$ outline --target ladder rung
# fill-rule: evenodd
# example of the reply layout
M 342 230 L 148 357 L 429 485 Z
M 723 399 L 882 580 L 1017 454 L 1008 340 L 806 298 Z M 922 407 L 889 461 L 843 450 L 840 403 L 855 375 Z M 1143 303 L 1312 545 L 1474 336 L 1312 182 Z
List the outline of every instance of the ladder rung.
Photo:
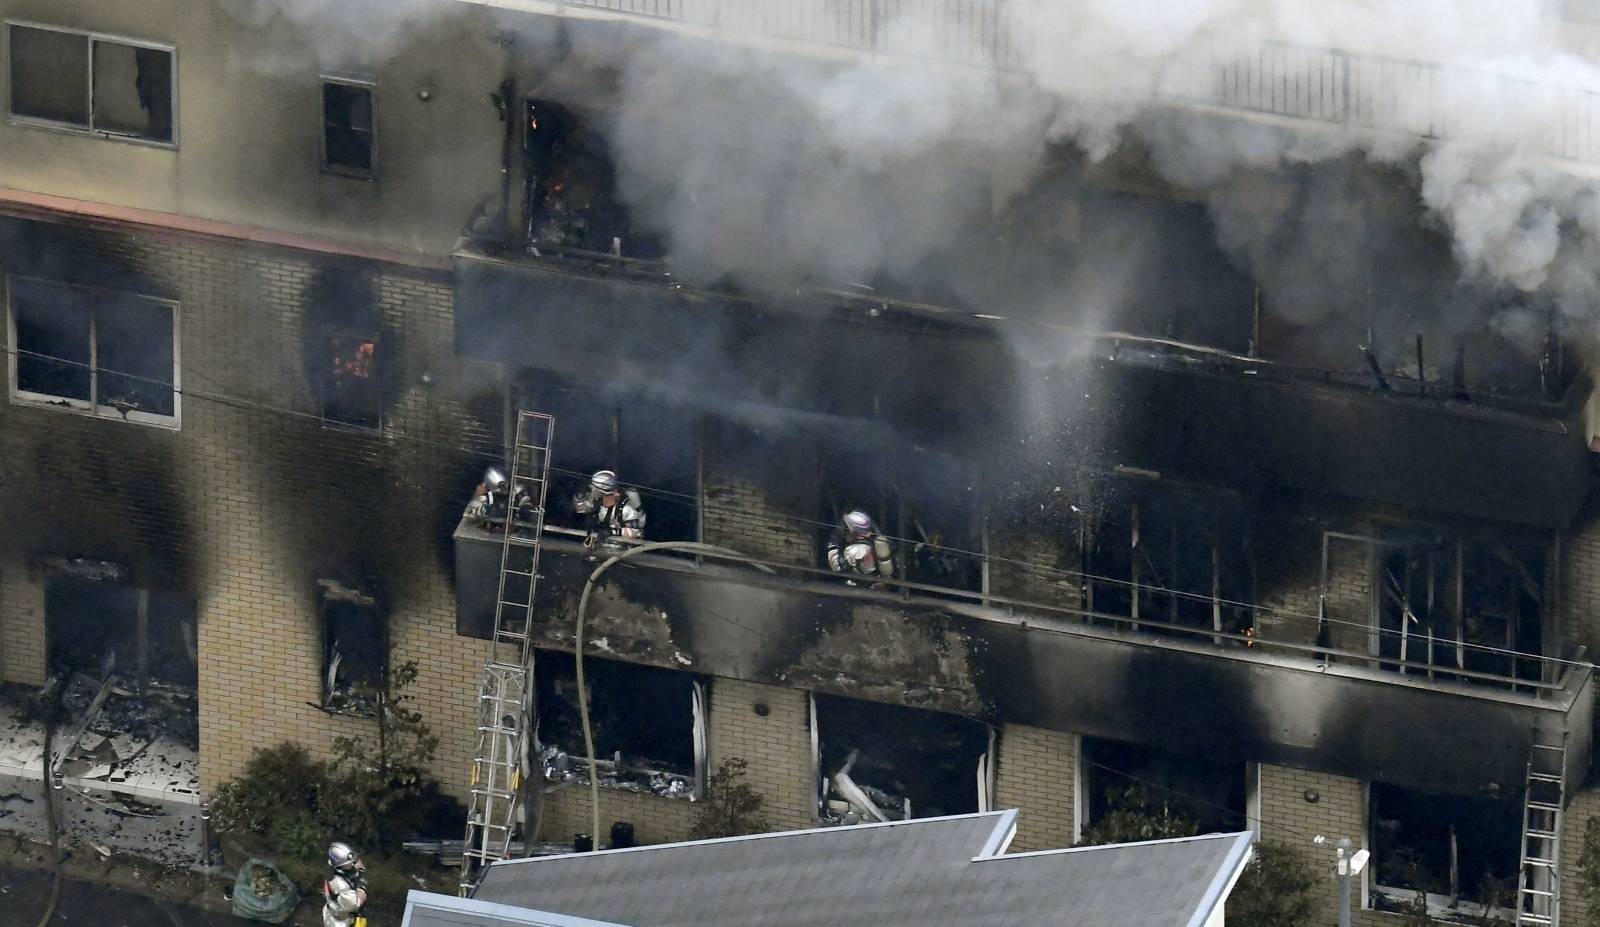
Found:
M 1555 892 L 1524 887 L 1520 890 L 1523 894 L 1544 897 L 1553 897 Z
M 1562 745 L 1554 745 L 1534 743 L 1531 748 L 1535 749 L 1549 751 L 1564 752 L 1566 748 Z
M 1550 925 L 1554 923 L 1553 919 L 1549 916 L 1536 914 L 1529 912 L 1521 912 L 1518 916 L 1518 924 Z
M 1559 812 L 1563 809 L 1560 805 L 1544 802 L 1539 802 L 1531 801 L 1526 804 L 1529 809 L 1547 812 Z
M 1558 838 L 1558 833 L 1547 831 L 1530 829 L 1526 832 L 1528 837 L 1546 840 L 1554 840 Z
M 513 575 L 527 577 L 531 577 L 535 575 L 531 572 L 522 571 L 510 569 L 506 569 L 501 572 L 508 575 Z
M 1555 774 L 1536 772 L 1530 772 L 1528 776 L 1529 780 L 1533 781 L 1560 784 L 1564 781 L 1563 777 L 1559 774 Z
M 1526 865 L 1538 866 L 1548 868 L 1553 868 L 1557 865 L 1553 859 L 1549 859 L 1537 857 L 1529 857 L 1524 860 Z

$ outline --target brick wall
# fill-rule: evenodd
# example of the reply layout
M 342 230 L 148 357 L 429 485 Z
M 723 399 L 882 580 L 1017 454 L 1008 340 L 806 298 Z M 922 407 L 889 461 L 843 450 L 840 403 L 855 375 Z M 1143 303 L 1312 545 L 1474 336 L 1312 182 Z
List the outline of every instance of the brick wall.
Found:
M 771 505 L 767 491 L 751 480 L 730 473 L 714 472 L 708 461 L 708 473 L 703 495 L 703 536 L 706 543 L 724 546 L 759 559 L 803 567 L 817 567 L 819 562 L 813 536 L 806 524 L 784 514 Z
M 1562 562 L 1559 566 L 1561 599 L 1566 640 L 1593 648 L 1596 639 L 1595 630 L 1600 627 L 1600 493 L 1584 507 L 1576 521 L 1562 536 Z
M 808 694 L 804 691 L 718 678 L 711 684 L 710 747 L 712 767 L 727 757 L 741 757 L 749 763 L 746 781 L 765 797 L 765 815 L 775 830 L 792 830 L 814 826 L 816 818 L 816 788 L 812 756 Z M 766 707 L 766 715 L 757 714 L 757 705 Z
M 1001 808 L 1019 809 L 1018 832 L 1012 844 L 1013 852 L 1069 847 L 1074 842 L 1075 796 L 1078 753 L 1077 735 L 1007 723 L 1000 728 L 997 746 L 996 805 Z
M 805 439 L 781 434 L 775 429 L 765 429 L 708 421 L 704 428 L 702 527 L 704 540 L 771 561 L 803 567 L 818 567 L 821 563 L 816 538 L 818 475 L 816 446 Z
M 636 842 L 643 844 L 677 842 L 686 839 L 692 826 L 697 805 L 684 798 L 671 798 L 601 787 L 600 792 L 601 833 L 599 843 L 608 846 L 613 822 L 624 821 L 633 824 Z M 542 838 L 553 842 L 569 843 L 576 834 L 589 834 L 592 829 L 591 794 L 587 785 L 572 785 L 546 795 L 541 822 Z
M 455 638 L 447 536 L 477 470 L 498 445 L 499 410 L 493 370 L 453 354 L 452 292 L 443 276 L 387 265 L 344 265 L 332 272 L 320 257 L 297 252 L 149 232 L 110 232 L 10 221 L 0 224 L 0 265 L 16 273 L 158 296 L 177 301 L 183 392 L 181 430 L 166 429 L 0 402 L 0 514 L 11 527 L 0 541 L 0 623 L 5 679 L 37 684 L 43 671 L 42 593 L 23 579 L 28 561 L 39 556 L 86 556 L 126 565 L 136 585 L 183 593 L 197 602 L 202 782 L 207 789 L 237 773 L 255 749 L 292 739 L 325 756 L 335 736 L 372 734 L 372 723 L 319 712 L 322 638 L 316 581 L 321 577 L 375 586 L 389 605 L 392 665 L 415 659 L 421 672 L 411 693 L 442 740 L 435 770 L 455 791 L 463 787 L 469 767 L 478 672 L 485 654 Z M 365 321 L 378 331 L 387 405 L 382 433 L 325 426 L 304 355 L 321 323 L 341 321 L 318 313 L 309 294 L 348 277 L 365 278 Z
M 46 676 L 44 604 L 44 587 L 20 565 L 8 565 L 0 569 L 0 680 L 36 686 L 43 684 Z
M 1338 911 L 1337 881 L 1332 874 L 1334 854 L 1329 846 L 1316 847 L 1311 841 L 1319 833 L 1333 840 L 1348 836 L 1357 849 L 1367 846 L 1367 813 L 1365 788 L 1359 780 L 1264 764 L 1260 768 L 1261 840 L 1285 844 L 1308 853 L 1317 876 L 1314 892 L 1318 908 L 1311 925 L 1335 925 Z M 1392 927 L 1400 921 L 1398 917 L 1362 909 L 1362 881 L 1357 877 L 1351 885 L 1352 922 L 1361 927 Z M 1306 801 L 1306 790 L 1316 790 L 1317 802 Z

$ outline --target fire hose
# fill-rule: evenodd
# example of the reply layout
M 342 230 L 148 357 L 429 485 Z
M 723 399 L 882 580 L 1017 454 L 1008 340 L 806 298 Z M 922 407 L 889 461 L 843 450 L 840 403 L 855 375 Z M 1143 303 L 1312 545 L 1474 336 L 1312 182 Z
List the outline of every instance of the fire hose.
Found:
M 598 768 L 588 707 L 588 694 L 585 679 L 584 656 L 584 631 L 587 608 L 591 593 L 598 579 L 613 565 L 641 554 L 658 551 L 673 551 L 714 555 L 746 562 L 766 572 L 773 572 L 770 568 L 741 553 L 723 547 L 690 541 L 665 541 L 641 544 L 613 555 L 595 568 L 586 581 L 578 605 L 575 634 L 575 659 L 579 709 L 588 769 L 591 811 L 591 846 L 598 849 L 600 829 L 599 786 Z

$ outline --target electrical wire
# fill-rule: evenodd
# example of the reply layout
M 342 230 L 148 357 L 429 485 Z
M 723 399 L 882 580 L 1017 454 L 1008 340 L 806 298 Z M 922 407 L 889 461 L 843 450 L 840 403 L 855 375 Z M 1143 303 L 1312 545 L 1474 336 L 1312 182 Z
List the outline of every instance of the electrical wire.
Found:
M 1149 593 L 1161 597 L 1173 597 L 1245 610 L 1252 614 L 1312 623 L 1319 627 L 1346 627 L 1361 633 L 1394 638 L 1412 636 L 1401 630 L 1373 628 L 1370 624 L 1279 607 L 1274 607 L 1180 590 L 1015 558 L 942 545 L 936 549 L 983 562 L 1004 563 L 1068 581 L 1087 582 Z M 324 425 L 329 421 L 322 415 L 219 392 L 201 391 L 175 385 L 172 381 L 101 369 L 119 378 L 169 388 L 176 395 L 244 410 L 276 414 Z M 1443 639 L 1447 647 L 1553 665 L 1587 667 L 1594 663 L 1529 653 L 1492 645 Z M 386 438 L 440 450 L 450 451 L 498 464 L 504 451 L 446 443 L 392 430 L 383 432 Z M 698 505 L 699 496 L 637 483 L 629 483 L 647 497 L 675 499 Z M 18 348 L 7 348 L 6 353 L 14 357 L 24 356 L 68 366 L 95 369 L 92 364 Z M 832 523 L 784 512 L 772 512 L 778 519 L 813 529 L 834 529 Z M 551 472 L 585 480 L 590 473 L 553 466 Z M 918 545 L 923 541 L 885 534 L 885 538 L 899 545 Z M 1130 619 L 1153 625 L 1163 623 L 1158 619 Z

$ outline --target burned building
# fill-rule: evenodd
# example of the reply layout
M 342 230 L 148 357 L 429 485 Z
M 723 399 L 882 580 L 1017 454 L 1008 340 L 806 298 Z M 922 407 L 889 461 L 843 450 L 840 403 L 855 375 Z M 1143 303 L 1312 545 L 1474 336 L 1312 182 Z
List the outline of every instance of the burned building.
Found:
M 1460 285 L 1448 243 L 1432 227 L 1373 244 L 1415 268 L 1359 292 L 1307 287 L 1293 232 L 1238 240 L 1235 212 L 1278 223 L 1305 214 L 1354 238 L 1394 226 L 1409 179 L 1353 158 L 1259 170 L 1207 199 L 1160 171 L 1159 125 L 1099 156 L 1060 142 L 1022 173 L 966 135 L 904 157 L 856 158 L 782 79 L 766 122 L 743 125 L 662 76 L 726 45 L 794 52 L 804 79 L 837 77 L 833 57 L 893 51 L 863 20 L 740 21 L 709 37 L 691 11 L 645 19 L 617 9 L 584 21 L 447 0 L 370 35 L 349 19 L 313 25 L 266 4 L 174 0 L 139 8 L 5 2 L 9 77 L 0 214 L 9 380 L 0 426 L 0 661 L 7 683 L 35 688 L 53 677 L 160 714 L 105 710 L 94 731 L 191 743 L 196 788 L 161 800 L 192 808 L 262 747 L 371 730 L 369 693 L 396 667 L 416 663 L 418 704 L 441 741 L 437 774 L 467 795 L 482 665 L 495 629 L 504 533 L 462 513 L 486 466 L 506 464 L 520 410 L 554 417 L 530 659 L 543 838 L 593 837 L 585 787 L 594 761 L 604 816 L 649 842 L 685 837 L 718 763 L 738 756 L 779 829 L 1021 807 L 1020 849 L 1070 846 L 1119 813 L 1158 813 L 1199 831 L 1250 828 L 1277 842 L 1345 835 L 1373 852 L 1357 915 L 1367 925 L 1420 891 L 1440 913 L 1513 907 L 1529 789 L 1530 756 L 1560 748 L 1562 918 L 1582 916 L 1575 858 L 1593 808 L 1591 613 L 1600 600 L 1589 381 L 1574 334 L 1542 295 Z M 595 566 L 571 501 L 604 468 L 642 496 L 648 539 L 714 546 L 631 556 L 593 587 L 584 635 L 593 746 L 575 718 L 578 601 Z M 868 512 L 891 551 L 873 577 L 834 575 L 824 557 L 829 538 L 850 511 Z M 1249 97 L 1243 76 L 1209 99 L 1164 101 L 1183 118 L 1271 117 L 1281 133 L 1326 117 Z M 1012 68 L 993 20 L 951 31 L 936 58 Z M 771 149 L 817 146 L 826 172 L 756 171 Z M 1380 190 L 1361 211 L 1324 215 L 1324 189 Z M 677 29 L 692 52 L 653 58 L 652 36 Z M 78 772 L 119 765 L 89 737 Z M 808 229 L 813 204 L 847 218 Z M 757 186 L 772 197 L 734 209 Z

